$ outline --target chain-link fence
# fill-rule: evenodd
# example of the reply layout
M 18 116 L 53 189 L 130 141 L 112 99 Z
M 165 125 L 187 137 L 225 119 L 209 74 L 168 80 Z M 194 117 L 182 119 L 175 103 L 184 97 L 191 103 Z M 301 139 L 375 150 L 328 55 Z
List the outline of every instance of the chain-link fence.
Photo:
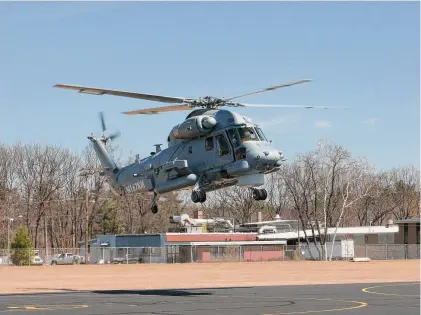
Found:
M 420 259 L 420 245 L 387 244 L 381 245 L 364 245 L 344 244 L 339 243 L 334 246 L 327 244 L 327 254 L 325 255 L 323 246 L 301 244 L 300 247 L 289 245 L 222 245 L 218 246 L 196 245 L 168 245 L 164 247 L 123 247 L 119 248 L 109 247 L 91 247 L 89 253 L 88 264 L 124 264 L 155 263 L 193 263 L 220 262 L 247 262 L 270 261 L 313 260 L 323 260 L 323 256 L 336 260 L 349 260 L 355 257 L 367 257 L 374 260 Z M 53 249 L 10 249 L 9 255 L 6 249 L 0 249 L 0 265 L 62 265 L 85 264 L 84 248 L 55 248 Z

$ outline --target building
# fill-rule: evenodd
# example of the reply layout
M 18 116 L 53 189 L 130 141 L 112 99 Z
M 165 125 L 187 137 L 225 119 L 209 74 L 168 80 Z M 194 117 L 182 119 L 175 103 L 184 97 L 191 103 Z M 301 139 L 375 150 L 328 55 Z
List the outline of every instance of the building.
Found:
M 395 239 L 395 244 L 420 244 L 420 218 L 409 218 L 411 219 L 397 220 L 396 223 L 399 227 L 399 233 L 398 233 L 396 238 Z
M 95 239 L 89 240 L 89 263 L 150 263 L 202 262 L 209 261 L 234 260 L 240 261 L 271 260 L 284 260 L 284 255 L 283 246 L 287 242 L 283 240 L 257 241 L 257 233 L 221 233 L 193 232 L 191 233 L 173 233 L 151 234 L 123 235 L 98 235 Z M 80 255 L 85 257 L 85 242 L 80 242 Z
M 95 239 L 91 239 L 88 243 L 89 259 L 89 263 L 120 262 L 136 260 L 138 262 L 165 262 L 165 253 L 162 249 L 165 245 L 165 234 L 127 234 L 125 235 L 97 235 Z M 85 243 L 83 240 L 80 244 L 80 255 L 85 257 Z
M 288 245 L 297 245 L 299 239 L 301 242 L 305 241 L 305 235 L 311 241 L 315 238 L 318 242 L 320 238 L 316 229 L 314 234 L 309 224 L 303 228 L 298 220 L 286 220 L 277 219 L 270 221 L 261 221 L 243 224 L 236 228 L 236 231 L 250 232 L 254 232 L 258 233 L 258 240 L 285 240 Z M 335 241 L 354 239 L 354 245 L 387 244 L 394 244 L 399 231 L 399 226 L 389 222 L 384 226 L 368 226 L 346 227 L 331 228 L 327 228 L 326 237 L 326 242 L 332 242 L 335 234 Z M 325 233 L 325 228 L 320 223 L 320 231 L 322 235 Z

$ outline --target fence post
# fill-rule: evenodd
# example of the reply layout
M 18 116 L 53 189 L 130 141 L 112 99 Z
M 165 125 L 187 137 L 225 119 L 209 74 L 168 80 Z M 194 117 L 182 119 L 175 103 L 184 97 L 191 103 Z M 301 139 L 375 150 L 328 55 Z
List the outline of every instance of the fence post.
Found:
M 126 247 L 126 264 L 128 264 L 128 247 Z
M 153 248 L 149 247 L 149 263 L 151 263 L 151 253 L 152 249 Z
M 172 245 L 172 255 L 173 265 L 175 262 L 175 256 L 174 258 L 175 254 L 175 247 L 176 246 Z
M 388 244 L 386 244 L 386 260 L 388 260 Z
M 365 244 L 365 257 L 367 257 L 367 244 Z
M 193 260 L 193 244 L 192 246 L 191 244 L 190 249 L 191 263 L 195 262 Z

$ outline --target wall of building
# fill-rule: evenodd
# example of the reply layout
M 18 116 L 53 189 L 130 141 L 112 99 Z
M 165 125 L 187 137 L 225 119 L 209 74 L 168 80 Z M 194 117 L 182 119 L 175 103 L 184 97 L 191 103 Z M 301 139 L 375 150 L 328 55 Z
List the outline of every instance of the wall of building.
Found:
M 262 261 L 279 260 L 283 260 L 284 255 L 284 251 L 279 249 L 279 250 L 269 248 L 268 246 L 259 246 L 247 245 L 243 246 L 241 251 L 239 247 L 228 247 L 222 246 L 216 247 L 200 246 L 193 248 L 194 261 L 202 262 L 215 260 L 216 261 L 226 260 L 231 261 Z M 189 251 L 186 246 L 185 256 L 189 257 Z M 185 258 L 188 260 L 189 258 Z
M 407 244 L 417 244 L 417 224 L 420 224 L 418 223 L 407 223 L 408 229 L 408 237 Z M 405 225 L 406 224 L 403 223 L 399 224 L 399 233 L 398 233 L 396 238 L 395 239 L 395 244 L 405 244 L 405 240 L 404 236 L 405 232 Z
M 208 233 L 198 234 L 171 234 L 169 232 L 166 236 L 166 242 L 169 246 L 173 242 L 218 242 L 241 241 L 255 241 L 257 238 L 257 233 L 224 233 L 212 234 Z
M 378 244 L 378 238 L 379 240 L 378 234 L 366 234 L 365 237 L 365 244 L 369 245 L 370 244 Z
M 408 227 L 408 244 L 417 244 L 416 226 L 416 224 L 409 224 Z
M 121 235 L 117 236 L 116 241 L 116 246 L 114 247 L 160 247 L 164 246 L 164 242 L 165 238 L 163 235 L 159 234 L 144 234 L 140 235 Z

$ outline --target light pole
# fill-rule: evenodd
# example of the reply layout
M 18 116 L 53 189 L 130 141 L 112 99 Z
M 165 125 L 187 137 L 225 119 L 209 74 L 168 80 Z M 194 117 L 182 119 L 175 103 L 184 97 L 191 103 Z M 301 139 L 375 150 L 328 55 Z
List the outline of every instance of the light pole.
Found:
M 7 232 L 7 250 L 8 264 L 10 264 L 10 226 L 11 224 L 14 220 L 14 218 L 7 218 L 7 223 L 8 227 Z M 18 218 L 22 218 L 24 216 L 20 215 L 19 214 Z
M 89 212 L 90 194 L 88 184 L 88 176 L 92 174 L 86 174 L 85 177 L 85 186 L 86 184 L 85 191 L 85 264 L 89 264 Z M 91 200 L 92 203 L 96 202 L 94 201 L 96 200 Z
M 7 223 L 8 227 L 7 236 L 7 261 L 10 266 L 10 229 L 11 221 L 12 223 L 14 219 L 12 218 L 8 218 L 8 222 Z

